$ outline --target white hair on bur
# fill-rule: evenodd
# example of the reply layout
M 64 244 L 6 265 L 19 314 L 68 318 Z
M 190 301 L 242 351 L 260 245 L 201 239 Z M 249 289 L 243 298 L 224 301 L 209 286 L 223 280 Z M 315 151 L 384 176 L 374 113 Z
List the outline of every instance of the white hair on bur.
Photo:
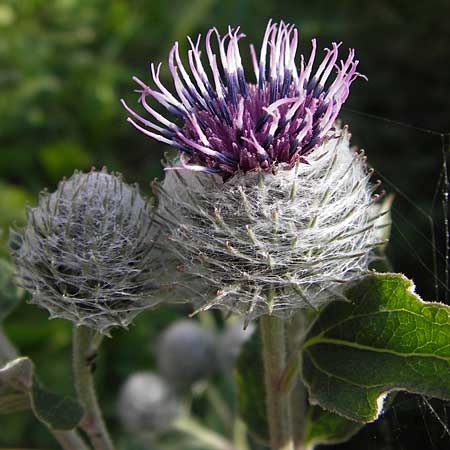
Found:
M 373 212 L 374 192 L 378 186 L 370 184 L 371 171 L 367 169 L 364 155 L 350 148 L 348 129 L 337 130 L 338 138 L 330 137 L 304 160 L 290 168 L 280 165 L 272 173 L 250 172 L 236 175 L 224 183 L 218 176 L 168 168 L 166 177 L 158 188 L 159 204 L 156 219 L 167 237 L 165 258 L 168 265 L 178 263 L 178 276 L 175 280 L 175 300 L 193 302 L 201 311 L 213 307 L 235 312 L 252 319 L 263 314 L 285 315 L 297 308 L 316 308 L 341 295 L 343 285 L 367 272 L 371 250 L 376 244 L 375 224 L 377 217 Z

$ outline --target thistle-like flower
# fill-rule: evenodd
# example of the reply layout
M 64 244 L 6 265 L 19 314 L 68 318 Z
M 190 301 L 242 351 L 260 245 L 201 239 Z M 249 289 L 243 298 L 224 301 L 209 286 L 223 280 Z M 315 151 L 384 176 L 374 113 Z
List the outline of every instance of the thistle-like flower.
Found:
M 130 115 L 128 119 L 135 127 L 150 137 L 171 145 L 180 151 L 180 157 L 168 163 L 165 181 L 157 189 L 159 197 L 158 220 L 168 237 L 167 248 L 178 264 L 181 293 L 202 308 L 217 307 L 238 312 L 250 318 L 263 314 L 283 315 L 295 308 L 317 307 L 340 294 L 342 284 L 358 277 L 367 270 L 370 252 L 374 245 L 374 217 L 370 214 L 374 189 L 370 184 L 364 156 L 350 149 L 348 129 L 340 129 L 335 122 L 353 81 L 361 75 L 356 71 L 358 63 L 351 49 L 346 60 L 337 64 L 339 44 L 333 43 L 315 72 L 316 41 L 312 40 L 312 51 L 307 61 L 301 55 L 299 67 L 296 61 L 298 32 L 292 25 L 269 23 L 263 38 L 259 59 L 254 48 L 250 47 L 255 75 L 254 83 L 246 81 L 238 44 L 244 34 L 232 29 L 222 38 L 214 28 L 206 34 L 206 56 L 212 75 L 212 83 L 205 71 L 200 51 L 200 37 L 188 52 L 190 75 L 183 64 L 176 43 L 170 52 L 169 65 L 178 98 L 159 81 L 160 66 L 150 65 L 156 90 L 135 78 L 140 87 L 140 102 L 153 119 L 149 121 L 123 103 Z M 149 96 L 164 106 L 176 118 L 172 122 L 149 105 Z M 218 44 L 218 56 L 214 52 L 211 40 L 215 33 Z
M 22 230 L 13 231 L 11 237 L 11 251 L 20 285 L 32 294 L 32 303 L 47 309 L 52 317 L 61 317 L 103 332 L 118 326 L 126 327 L 139 312 L 156 302 L 153 293 L 155 284 L 152 272 L 154 256 L 152 252 L 152 222 L 150 206 L 140 195 L 138 187 L 126 184 L 119 175 L 107 173 L 104 169 L 99 172 L 82 173 L 76 172 L 70 179 L 61 181 L 55 193 L 44 192 L 40 197 L 38 206 L 27 210 L 27 226 Z
M 246 81 L 239 51 L 239 40 L 245 36 L 237 30 L 230 29 L 223 39 L 215 29 L 210 29 L 206 36 L 206 54 L 213 77 L 213 84 L 209 79 L 202 62 L 200 48 L 200 35 L 195 44 L 189 39 L 191 47 L 188 53 L 190 76 L 181 60 L 176 42 L 169 54 L 169 65 L 178 99 L 160 81 L 160 66 L 151 65 L 152 78 L 158 90 L 152 89 L 136 77 L 134 79 L 140 87 L 140 101 L 145 110 L 152 116 L 153 121 L 146 119 L 132 110 L 122 101 L 130 116 L 127 120 L 145 134 L 180 150 L 182 166 L 192 170 L 218 174 L 225 180 L 238 173 L 257 170 L 267 172 L 282 164 L 291 169 L 297 161 L 306 162 L 306 157 L 326 139 L 333 127 L 338 114 L 349 93 L 350 84 L 360 75 L 356 70 L 358 63 L 354 58 L 354 51 L 350 50 L 346 61 L 341 61 L 334 81 L 325 89 L 325 85 L 335 67 L 340 44 L 333 43 L 319 67 L 313 76 L 313 66 L 316 54 L 316 41 L 312 40 L 312 52 L 306 63 L 302 54 L 299 71 L 295 59 L 298 42 L 298 33 L 293 25 L 268 23 L 258 60 L 253 46 L 250 47 L 256 80 L 254 84 Z M 181 124 L 177 125 L 156 111 L 148 102 L 147 97 L 152 97 L 177 118 L 181 119 Z M 215 33 L 218 43 L 219 57 L 213 52 L 211 38 Z M 218 58 L 222 65 L 223 77 L 219 69 Z M 270 53 L 268 69 L 266 60 Z

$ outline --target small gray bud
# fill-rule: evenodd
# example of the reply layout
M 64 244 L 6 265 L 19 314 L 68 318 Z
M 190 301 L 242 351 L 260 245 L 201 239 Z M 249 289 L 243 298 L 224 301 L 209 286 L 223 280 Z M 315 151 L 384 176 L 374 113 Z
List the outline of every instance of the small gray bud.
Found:
M 178 414 L 180 409 L 180 402 L 173 396 L 167 383 L 163 378 L 152 372 L 137 372 L 129 377 L 120 390 L 117 410 L 120 421 L 123 427 L 129 432 L 154 432 L 163 431 L 169 428 L 171 424 Z
M 54 193 L 41 193 L 38 206 L 27 210 L 27 224 L 24 229 L 12 231 L 10 245 L 19 284 L 32 294 L 32 302 L 48 310 L 52 317 L 61 317 L 103 332 L 113 327 L 122 326 L 126 327 L 139 312 L 157 301 L 152 294 L 155 287 L 153 268 L 158 264 L 153 253 L 151 208 L 141 196 L 138 187 L 126 184 L 119 175 L 107 173 L 105 169 L 99 172 L 82 173 L 76 172 L 70 179 L 62 181 Z
M 162 334 L 158 342 L 157 349 L 157 365 L 161 373 L 172 386 L 178 390 L 184 390 L 189 388 L 193 384 L 211 374 L 216 367 L 216 337 L 209 331 L 203 328 L 194 321 L 184 320 L 178 320 L 168 327 Z

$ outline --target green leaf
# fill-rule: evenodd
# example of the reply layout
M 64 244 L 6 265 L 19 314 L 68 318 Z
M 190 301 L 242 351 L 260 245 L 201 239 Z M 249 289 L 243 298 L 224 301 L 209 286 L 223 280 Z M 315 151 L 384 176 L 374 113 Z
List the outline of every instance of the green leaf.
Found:
M 83 410 L 80 404 L 76 401 L 67 397 L 63 397 L 45 389 L 35 379 L 31 393 L 31 406 L 36 417 L 50 428 L 57 430 L 69 430 L 75 428 L 80 422 L 83 416 Z
M 14 284 L 14 274 L 13 269 L 10 263 L 4 259 L 0 259 L 0 323 L 4 321 L 7 317 L 19 304 L 22 298 L 22 290 Z
M 353 421 L 337 414 L 323 409 L 317 406 L 310 406 L 308 409 L 308 415 L 306 419 L 305 436 L 304 442 L 307 448 L 312 448 L 317 444 L 335 444 L 345 442 L 349 439 L 361 429 L 363 425 L 362 423 Z
M 34 366 L 31 360 L 26 357 L 21 357 L 7 363 L 4 367 L 0 369 L 0 414 L 5 414 L 31 406 L 32 409 L 37 419 L 46 424 L 49 428 L 57 430 L 67 430 L 75 428 L 79 423 L 83 415 L 82 407 L 76 401 L 66 397 L 61 396 L 44 389 L 34 375 Z
M 264 371 L 261 353 L 261 340 L 259 332 L 255 331 L 251 338 L 244 344 L 239 355 L 234 373 L 237 387 L 237 403 L 238 411 L 240 416 L 247 426 L 249 433 L 257 440 L 264 443 L 269 443 L 267 415 L 266 417 Z
M 414 291 L 413 283 L 401 274 L 372 274 L 352 285 L 346 292 L 349 302 L 333 302 L 325 308 L 309 332 L 303 345 L 302 376 L 308 388 L 311 401 L 330 411 L 359 422 L 369 422 L 375 420 L 382 411 L 384 397 L 388 392 L 402 390 L 427 396 L 450 400 L 450 307 L 439 303 L 423 302 Z

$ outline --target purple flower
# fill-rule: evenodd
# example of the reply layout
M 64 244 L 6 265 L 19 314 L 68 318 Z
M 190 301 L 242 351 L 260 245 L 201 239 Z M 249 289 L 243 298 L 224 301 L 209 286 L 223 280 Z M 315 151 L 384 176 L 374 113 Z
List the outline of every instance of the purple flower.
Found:
M 130 115 L 128 121 L 148 136 L 174 147 L 180 151 L 181 168 L 219 174 L 225 181 L 238 172 L 259 171 L 269 172 L 279 165 L 290 169 L 297 161 L 307 162 L 305 157 L 326 139 L 333 136 L 333 127 L 342 105 L 348 97 L 350 85 L 360 75 L 356 70 L 358 63 L 354 58 L 354 50 L 350 49 L 346 60 L 337 64 L 339 44 L 333 43 L 331 49 L 325 49 L 325 56 L 315 72 L 313 68 L 316 55 L 316 40 L 312 39 L 312 49 L 307 62 L 301 54 L 299 68 L 295 59 L 298 43 L 298 30 L 292 25 L 269 21 L 262 42 L 259 59 L 252 44 L 250 50 L 256 82 L 247 82 L 240 55 L 239 42 L 245 35 L 231 27 L 223 38 L 216 29 L 210 29 L 206 35 L 206 57 L 202 60 L 200 48 L 201 35 L 195 42 L 188 38 L 191 47 L 188 53 L 190 73 L 181 60 L 177 41 L 171 49 L 168 62 L 176 93 L 171 93 L 160 81 L 160 65 L 151 64 L 151 73 L 156 89 L 151 88 L 135 76 L 134 79 L 139 86 L 140 102 L 152 119 L 147 119 L 134 111 L 122 100 L 124 106 Z M 162 105 L 174 118 L 170 120 L 155 110 L 149 103 L 149 96 Z M 212 42 L 214 34 L 217 40 L 218 52 L 214 53 Z M 204 70 L 207 63 L 212 77 Z M 334 80 L 328 80 L 334 70 Z

